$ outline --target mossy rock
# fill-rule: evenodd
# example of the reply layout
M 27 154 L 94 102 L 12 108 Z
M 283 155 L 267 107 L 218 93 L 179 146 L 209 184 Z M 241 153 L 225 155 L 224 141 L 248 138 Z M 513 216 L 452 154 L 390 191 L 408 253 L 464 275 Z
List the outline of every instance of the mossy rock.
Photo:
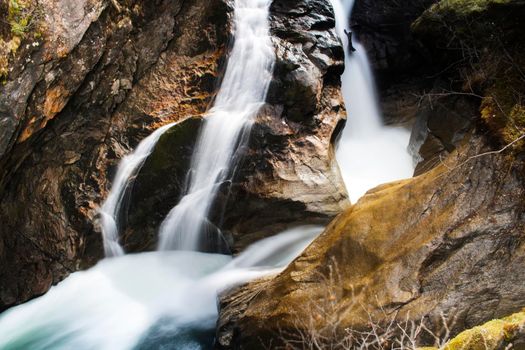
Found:
M 506 349 L 510 348 L 515 349 L 525 349 L 525 308 L 523 311 L 502 319 L 493 320 L 488 322 L 483 325 L 465 331 L 461 333 L 445 345 L 444 350 L 487 350 Z
M 525 60 L 525 5 L 525 0 L 442 0 L 432 6 L 411 25 L 414 32 L 433 54 L 439 70 L 443 67 L 454 67 L 446 78 L 457 83 L 449 88 L 449 92 L 476 96 L 480 101 L 480 124 L 490 131 L 490 136 L 502 147 L 512 143 L 512 149 L 515 153 L 523 151 L 525 142 L 515 142 L 525 134 L 525 86 L 524 82 Z
M 487 10 L 490 6 L 497 5 L 502 5 L 512 3 L 516 0 L 443 0 L 438 3 L 432 6 L 429 11 L 434 12 L 453 12 L 459 15 L 465 16 L 482 12 Z
M 197 117 L 192 117 L 181 122 L 172 127 L 162 135 L 157 144 L 137 175 L 131 192 L 127 196 L 123 210 L 127 210 L 126 215 L 122 215 L 125 221 L 121 225 L 125 228 L 123 240 L 127 251 L 139 251 L 153 249 L 156 243 L 156 230 L 169 211 L 179 200 L 185 186 L 193 152 L 203 120 Z

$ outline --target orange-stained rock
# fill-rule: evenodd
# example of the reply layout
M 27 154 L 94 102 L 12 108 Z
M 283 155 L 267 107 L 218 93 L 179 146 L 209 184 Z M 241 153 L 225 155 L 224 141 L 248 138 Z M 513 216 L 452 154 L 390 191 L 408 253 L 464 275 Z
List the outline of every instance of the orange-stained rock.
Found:
M 117 163 L 157 126 L 203 113 L 213 97 L 230 33 L 230 6 L 222 0 L 172 1 L 155 1 L 135 0 L 123 2 L 119 12 L 109 2 L 96 0 L 64 1 L 38 1 L 43 10 L 38 27 L 43 32 L 37 40 L 33 32 L 25 36 L 16 54 L 9 57 L 9 74 L 5 83 L 0 85 L 0 224 L 0 310 L 27 300 L 43 293 L 70 273 L 90 266 L 102 257 L 101 237 L 94 224 L 98 205 L 107 194 Z M 4 13 L 0 11 L 0 37 L 9 32 L 4 30 Z

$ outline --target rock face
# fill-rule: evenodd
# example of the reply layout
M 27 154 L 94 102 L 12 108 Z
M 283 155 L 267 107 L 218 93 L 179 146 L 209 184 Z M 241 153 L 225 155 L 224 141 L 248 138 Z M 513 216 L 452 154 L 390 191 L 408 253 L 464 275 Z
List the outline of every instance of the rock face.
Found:
M 406 1 L 402 3 L 361 0 L 356 2 L 352 15 L 353 31 L 366 49 L 378 84 L 379 99 L 385 123 L 389 124 L 413 126 L 413 133 L 410 145 L 410 150 L 418 164 L 414 174 L 418 175 L 431 169 L 458 146 L 467 132 L 473 128 L 481 100 L 473 95 L 469 96 L 462 89 L 462 77 L 457 76 L 457 66 L 461 59 L 445 59 L 440 61 L 436 58 L 442 56 L 446 50 L 434 50 L 436 39 L 423 38 L 418 32 L 413 30 L 412 25 L 436 0 L 424 0 Z M 451 38 L 448 34 L 439 39 Z
M 221 229 L 233 251 L 237 252 L 254 241 L 277 232 L 290 225 L 313 223 L 325 223 L 349 206 L 346 190 L 335 159 L 334 150 L 335 141 L 344 123 L 344 108 L 340 91 L 340 75 L 343 69 L 344 52 L 334 32 L 335 20 L 328 1 L 277 1 L 272 2 L 270 22 L 276 53 L 276 65 L 266 104 L 261 110 L 253 125 L 250 140 L 237 154 L 239 162 L 231 174 L 232 181 L 222 187 L 210 216 L 211 224 Z M 164 137 L 142 169 L 130 198 L 130 208 L 124 242 L 132 251 L 154 248 L 159 225 L 171 208 L 179 201 L 192 150 L 175 138 L 186 138 L 186 131 L 197 136 L 197 129 L 185 123 L 174 128 L 187 130 L 182 133 L 174 132 Z M 172 148 L 175 143 L 187 150 L 165 158 L 167 144 Z M 158 159 L 163 159 L 162 171 L 158 171 Z M 157 188 L 145 191 L 154 183 Z
M 443 313 L 451 322 L 449 326 L 453 333 L 520 310 L 525 304 L 525 285 L 521 282 L 525 278 L 524 211 L 523 163 L 510 161 L 503 155 L 490 155 L 468 158 L 487 150 L 479 138 L 475 137 L 442 165 L 417 178 L 382 186 L 372 191 L 330 224 L 323 234 L 310 245 L 283 273 L 272 279 L 251 283 L 222 298 L 218 337 L 220 347 L 230 348 L 261 349 L 272 341 L 274 347 L 285 337 L 296 341 L 299 333 L 330 331 L 331 336 L 344 334 L 344 329 L 366 329 L 371 321 L 380 324 L 394 318 L 401 321 L 425 318 L 429 329 L 440 327 L 435 321 Z
M 274 0 L 270 8 L 271 31 L 276 49 L 276 65 L 273 79 L 268 93 L 267 106 L 263 108 L 253 127 L 251 139 L 244 153 L 243 159 L 234 177 L 234 183 L 231 189 L 231 198 L 236 198 L 226 205 L 222 226 L 231 233 L 235 250 L 273 232 L 280 231 L 286 224 L 325 223 L 350 205 L 335 157 L 335 142 L 344 124 L 345 113 L 340 88 L 340 76 L 343 70 L 344 52 L 334 32 L 335 22 L 332 9 L 328 0 L 300 0 L 296 1 Z
M 242 286 L 222 296 L 217 338 L 217 348 L 253 349 L 277 346 L 287 340 L 306 345 L 313 337 L 327 347 L 348 334 L 348 330 L 367 331 L 374 323 L 381 328 L 393 320 L 400 322 L 423 320 L 428 328 L 438 334 L 444 326 L 441 321 L 443 315 L 452 334 L 496 318 L 520 311 L 525 303 L 525 286 L 520 282 L 525 276 L 524 158 L 523 77 L 525 47 L 522 22 L 525 17 L 524 2 L 503 1 L 463 2 L 442 1 L 426 9 L 412 26 L 413 34 L 430 54 L 432 66 L 440 71 L 452 67 L 432 79 L 429 92 L 416 108 L 413 142 L 422 146 L 418 150 L 422 158 L 416 178 L 378 187 L 333 221 L 319 238 L 280 275 Z M 425 345 L 433 345 L 434 339 L 423 331 L 418 340 Z M 416 86 L 407 81 L 408 91 Z
M 8 67 L 4 85 L 0 85 L 0 255 L 0 310 L 43 293 L 71 272 L 93 264 L 102 254 L 100 233 L 92 226 L 98 204 L 104 198 L 117 161 L 157 126 L 204 112 L 213 96 L 228 36 L 230 7 L 222 0 L 174 1 L 114 1 L 85 0 L 24 2 L 41 17 L 34 16 L 17 38 L 22 41 L 17 51 L 1 57 Z M 2 42 L 13 42 L 12 34 L 18 27 L 6 28 L 2 17 Z M 23 25 L 25 12 L 15 13 L 11 11 L 5 12 Z

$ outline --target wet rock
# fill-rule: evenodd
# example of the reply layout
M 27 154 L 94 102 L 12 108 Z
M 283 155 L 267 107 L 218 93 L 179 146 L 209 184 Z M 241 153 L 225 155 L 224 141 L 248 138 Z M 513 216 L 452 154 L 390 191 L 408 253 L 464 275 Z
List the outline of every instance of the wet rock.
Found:
M 326 223 L 349 205 L 348 196 L 335 159 L 334 151 L 335 141 L 344 123 L 344 109 L 340 89 L 340 75 L 343 69 L 343 50 L 334 32 L 335 21 L 328 1 L 301 1 L 294 3 L 286 1 L 273 1 L 270 10 L 270 22 L 276 54 L 276 65 L 266 104 L 261 110 L 254 123 L 248 143 L 235 152 L 236 164 L 230 175 L 231 180 L 223 184 L 212 207 L 209 219 L 209 227 L 220 230 L 230 246 L 228 250 L 237 252 L 256 240 L 276 233 L 287 227 L 307 223 Z M 124 240 L 132 251 L 152 249 L 156 246 L 156 232 L 168 212 L 178 201 L 189 170 L 190 146 L 195 142 L 183 135 L 174 133 L 165 137 L 173 139 L 175 155 L 171 157 L 158 157 L 166 152 L 162 143 L 156 147 L 151 159 L 162 158 L 161 172 L 149 160 L 142 169 L 135 185 L 146 190 L 133 190 Z
M 194 147 L 202 124 L 202 118 L 189 118 L 170 128 L 159 140 L 152 153 L 143 165 L 132 186 L 129 190 L 129 196 L 122 208 L 123 220 L 120 224 L 123 230 L 121 241 L 126 252 L 135 252 L 155 249 L 157 241 L 157 227 L 167 215 L 170 210 L 178 203 L 185 191 Z
M 475 136 L 470 142 L 448 158 L 445 163 L 418 177 L 378 187 L 371 191 L 356 204 L 334 220 L 321 235 L 282 273 L 275 277 L 247 284 L 222 297 L 217 339 L 223 348 L 238 348 L 261 349 L 270 344 L 275 347 L 286 337 L 290 340 L 300 339 L 300 334 L 328 331 L 328 336 L 345 333 L 345 329 L 365 330 L 373 322 L 380 325 L 393 319 L 401 321 L 424 319 L 429 329 L 436 329 L 442 313 L 449 321 L 452 334 L 495 318 L 504 316 L 520 310 L 525 303 L 525 286 L 521 282 L 525 276 L 524 216 L 523 163 L 508 162 L 502 154 L 468 158 L 487 150 L 485 142 Z
M 177 1 L 122 1 L 119 12 L 107 1 L 86 0 L 73 3 L 66 1 L 40 1 L 45 16 L 41 18 L 41 38 L 33 45 L 34 33 L 27 33 L 18 51 L 9 57 L 9 75 L 0 87 L 0 246 L 0 310 L 27 300 L 43 293 L 70 273 L 94 264 L 103 255 L 100 232 L 93 224 L 98 206 L 106 195 L 118 161 L 158 126 L 204 112 L 213 97 L 230 31 L 230 6 L 221 0 Z M 1 36 L 9 32 L 1 29 Z
M 261 111 L 252 129 L 251 139 L 243 153 L 242 160 L 234 175 L 233 185 L 227 195 L 236 199 L 227 202 L 221 221 L 216 214 L 214 219 L 233 241 L 233 250 L 237 251 L 256 240 L 279 231 L 285 227 L 307 223 L 325 223 L 349 206 L 348 196 L 334 154 L 335 141 L 344 124 L 345 112 L 340 89 L 340 77 L 344 68 L 344 55 L 342 47 L 335 33 L 335 20 L 329 0 L 304 0 L 295 2 L 275 0 L 270 7 L 271 32 L 276 50 L 276 65 L 273 79 L 268 92 L 267 104 Z

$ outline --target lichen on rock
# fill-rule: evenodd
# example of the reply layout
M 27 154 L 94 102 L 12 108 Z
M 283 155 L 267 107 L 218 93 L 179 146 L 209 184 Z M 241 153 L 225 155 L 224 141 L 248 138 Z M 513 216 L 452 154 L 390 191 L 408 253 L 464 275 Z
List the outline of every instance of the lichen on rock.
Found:
M 462 332 L 445 344 L 442 348 L 444 350 L 486 350 L 509 349 L 521 349 L 525 344 L 525 311 L 522 311 L 501 319 L 492 320 L 484 324 Z M 438 348 L 432 347 L 426 348 L 419 348 L 416 350 L 438 350 Z

